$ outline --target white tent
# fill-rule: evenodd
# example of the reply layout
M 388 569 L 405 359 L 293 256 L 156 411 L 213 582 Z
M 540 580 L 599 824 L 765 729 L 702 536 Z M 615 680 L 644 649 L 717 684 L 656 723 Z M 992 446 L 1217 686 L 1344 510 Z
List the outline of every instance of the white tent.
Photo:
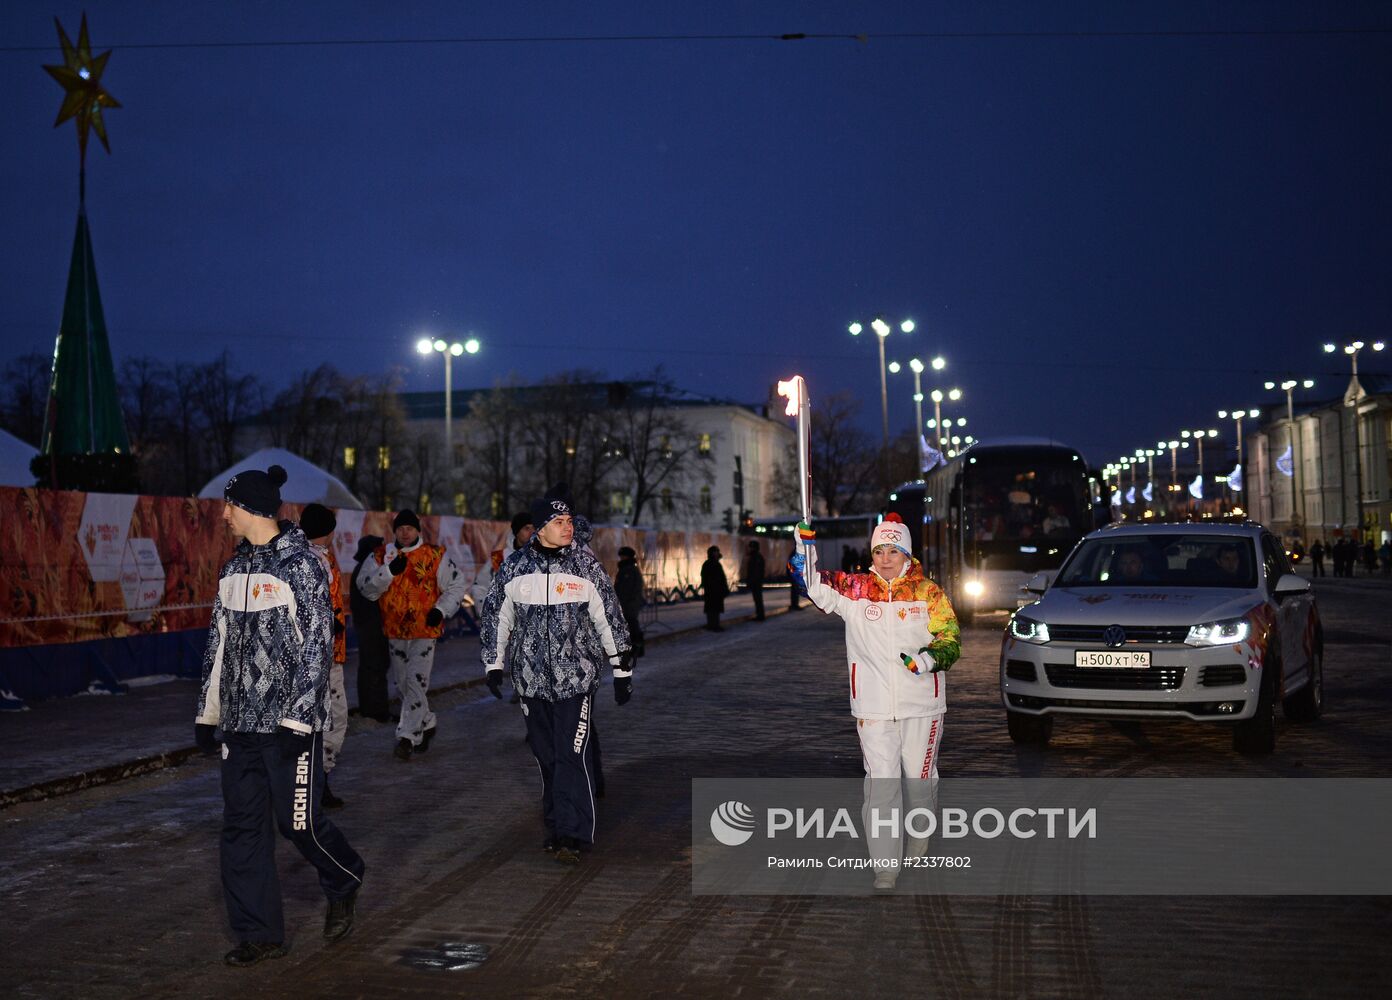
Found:
M 234 475 L 247 470 L 266 470 L 272 465 L 281 465 L 287 471 L 287 481 L 281 488 L 282 500 L 289 503 L 305 504 L 315 502 L 337 509 L 365 510 L 364 506 L 339 479 L 294 453 L 278 448 L 265 448 L 255 452 L 214 476 L 197 494 L 202 498 L 222 498 L 227 481 Z
M 0 486 L 34 486 L 36 479 L 30 468 L 31 459 L 38 455 L 38 450 L 5 431 L 0 430 Z

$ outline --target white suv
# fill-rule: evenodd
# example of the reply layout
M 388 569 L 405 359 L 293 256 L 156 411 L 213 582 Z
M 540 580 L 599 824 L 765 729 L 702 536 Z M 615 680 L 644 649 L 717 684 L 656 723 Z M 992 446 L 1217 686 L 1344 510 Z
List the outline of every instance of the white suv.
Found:
M 1274 750 L 1277 702 L 1292 720 L 1313 721 L 1322 711 L 1322 627 L 1309 581 L 1292 573 L 1282 546 L 1262 527 L 1252 524 L 1110 525 L 1083 538 L 1051 581 L 1040 574 L 1026 588 L 1040 598 L 1014 612 L 1003 639 L 999 679 L 1011 737 L 1017 743 L 1047 743 L 1056 716 L 1171 718 L 1234 723 L 1235 749 L 1245 753 L 1268 753 Z

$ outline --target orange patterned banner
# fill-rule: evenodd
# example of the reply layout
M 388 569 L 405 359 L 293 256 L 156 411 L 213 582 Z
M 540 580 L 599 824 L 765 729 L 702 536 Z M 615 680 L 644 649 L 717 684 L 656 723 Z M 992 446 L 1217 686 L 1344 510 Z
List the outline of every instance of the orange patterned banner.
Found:
M 222 517 L 220 500 L 103 494 L 0 487 L 0 510 L 6 511 L 0 555 L 0 648 L 64 643 L 206 627 L 220 568 L 234 547 Z M 720 547 L 727 576 L 736 583 L 746 540 L 729 534 L 598 527 L 590 545 L 610 573 L 617 569 L 617 549 L 626 545 L 637 551 L 641 568 L 660 592 L 668 594 L 699 586 L 701 565 L 711 544 Z M 508 524 L 446 516 L 422 516 L 425 540 L 443 544 L 470 579 L 506 541 Z M 358 540 L 364 533 L 390 537 L 392 513 L 341 511 L 333 542 L 342 572 L 350 575 Z M 778 576 L 791 544 L 761 539 L 770 576 Z M 281 516 L 297 519 L 300 507 L 286 504 Z

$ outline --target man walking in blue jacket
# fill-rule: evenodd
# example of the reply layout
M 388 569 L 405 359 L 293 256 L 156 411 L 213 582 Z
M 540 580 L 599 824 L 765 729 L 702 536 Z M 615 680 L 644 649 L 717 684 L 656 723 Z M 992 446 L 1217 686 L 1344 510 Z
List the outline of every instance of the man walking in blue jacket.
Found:
M 323 937 L 336 942 L 352 929 L 356 898 L 366 866 L 338 829 L 322 813 L 323 733 L 327 723 L 326 695 L 334 619 L 326 573 L 301 530 L 289 522 L 276 522 L 285 470 L 276 466 L 236 474 L 226 485 L 223 519 L 239 541 L 233 555 L 222 569 L 205 651 L 195 731 L 196 744 L 207 752 L 217 752 L 220 732 L 224 815 L 220 854 L 224 898 L 238 946 L 224 957 L 228 965 L 247 966 L 286 954 L 282 904 L 274 853 L 277 828 L 318 871 L 320 884 L 329 902 Z
M 483 607 L 481 649 L 489 690 L 500 699 L 504 669 L 509 669 L 514 686 L 521 696 L 529 743 L 543 778 L 544 848 L 565 864 L 578 864 L 581 849 L 593 844 L 595 827 L 595 759 L 592 726 L 593 699 L 605 661 L 612 665 L 616 703 L 625 705 L 632 693 L 632 662 L 629 635 L 612 584 L 597 558 L 575 536 L 574 516 L 563 486 L 557 486 L 531 506 L 535 533 L 528 544 L 508 557 L 494 578 Z

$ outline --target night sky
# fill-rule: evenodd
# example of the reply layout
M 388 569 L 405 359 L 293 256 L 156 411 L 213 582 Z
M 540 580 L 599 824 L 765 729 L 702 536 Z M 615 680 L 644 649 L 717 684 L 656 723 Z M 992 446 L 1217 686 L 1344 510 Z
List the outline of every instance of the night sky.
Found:
M 1231 431 L 1216 409 L 1284 403 L 1260 383 L 1285 372 L 1319 378 L 1329 397 L 1343 391 L 1347 362 L 1321 353 L 1323 341 L 1392 336 L 1392 7 L 1385 3 L 651 3 L 185 3 L 88 2 L 94 50 L 115 49 L 102 82 L 125 107 L 105 113 L 114 155 L 89 149 L 88 209 L 113 352 L 198 362 L 224 351 L 274 384 L 326 360 L 354 373 L 405 365 L 410 388 L 441 388 L 441 362 L 414 354 L 419 333 L 480 337 L 484 351 L 455 366 L 456 389 L 586 367 L 619 378 L 663 364 L 686 389 L 761 402 L 773 380 L 801 371 L 814 397 L 849 388 L 864 399 L 864 425 L 879 434 L 879 396 L 874 339 L 845 332 L 853 320 L 914 318 L 918 331 L 889 337 L 888 357 L 946 355 L 949 371 L 924 387 L 958 385 L 975 436 L 1047 434 L 1080 446 L 1097 465 L 1201 423 Z M 78 205 L 75 128 L 52 128 L 62 91 L 40 66 L 61 61 L 53 15 L 76 37 L 82 7 L 9 1 L 0 8 L 0 220 L 3 224 L 0 360 L 53 348 Z M 616 35 L 775 35 L 785 32 L 868 34 L 870 39 L 545 41 L 252 47 L 224 43 Z M 911 378 L 889 377 L 892 428 L 912 425 Z

